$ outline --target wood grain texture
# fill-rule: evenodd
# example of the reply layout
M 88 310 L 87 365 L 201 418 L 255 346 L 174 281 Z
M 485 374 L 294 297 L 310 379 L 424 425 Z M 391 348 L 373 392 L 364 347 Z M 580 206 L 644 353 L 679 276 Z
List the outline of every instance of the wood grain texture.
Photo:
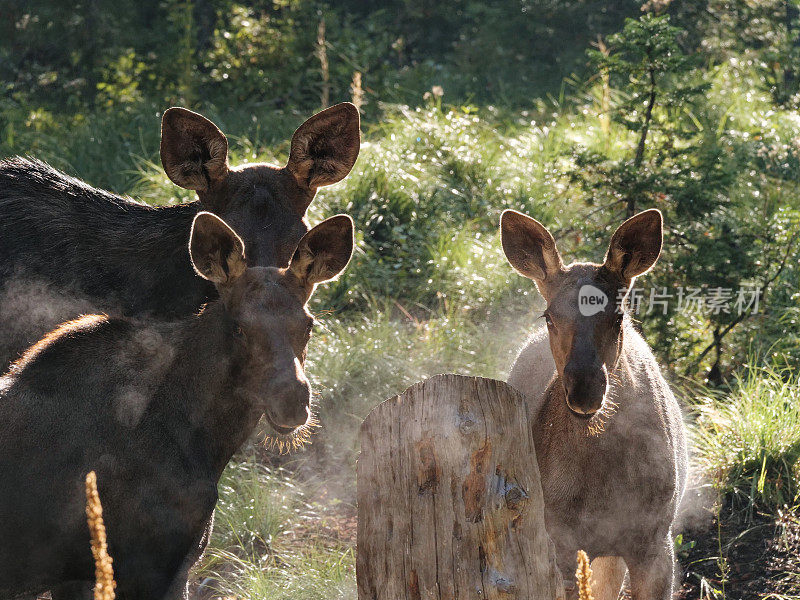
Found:
M 526 405 L 522 396 L 507 384 L 495 380 L 455 375 L 439 375 L 411 387 L 401 395 L 383 402 L 368 415 L 361 428 L 361 454 L 358 463 L 358 540 L 357 575 L 359 600 L 479 599 L 484 600 L 551 600 L 564 597 L 560 575 L 556 567 L 554 549 L 544 527 L 542 491 Z

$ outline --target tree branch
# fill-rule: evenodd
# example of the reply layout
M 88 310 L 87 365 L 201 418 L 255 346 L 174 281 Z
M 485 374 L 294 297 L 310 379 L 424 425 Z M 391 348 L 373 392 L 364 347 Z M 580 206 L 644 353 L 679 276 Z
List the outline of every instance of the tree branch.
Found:
M 721 331 L 719 336 L 715 341 L 708 345 L 692 363 L 685 373 L 688 374 L 690 370 L 697 366 L 708 353 L 716 346 L 718 340 L 720 345 L 724 337 L 737 325 L 747 318 L 753 316 L 753 313 L 748 313 L 742 312 L 736 318 Z M 795 233 L 790 239 L 783 257 L 778 269 L 769 279 L 765 280 L 759 290 L 759 297 L 764 298 L 769 287 L 780 275 L 784 269 L 799 234 Z
M 644 157 L 645 147 L 656 99 L 656 94 L 657 90 L 656 85 L 655 72 L 649 50 L 648 51 L 648 58 L 650 61 L 650 65 L 648 69 L 650 82 L 650 90 L 648 104 L 645 113 L 645 118 L 634 159 L 634 168 L 638 171 L 642 163 Z M 627 218 L 634 216 L 636 208 L 636 199 L 633 195 L 629 195 L 627 202 L 627 211 L 626 209 Z

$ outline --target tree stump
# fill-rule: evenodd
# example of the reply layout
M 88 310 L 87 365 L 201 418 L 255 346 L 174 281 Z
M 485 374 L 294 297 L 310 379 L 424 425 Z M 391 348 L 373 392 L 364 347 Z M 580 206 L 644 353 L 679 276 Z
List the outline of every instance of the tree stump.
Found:
M 455 375 L 439 375 L 409 388 L 403 394 L 383 402 L 368 415 L 360 430 L 361 452 L 357 465 L 358 491 L 357 583 L 359 600 L 479 599 L 484 600 L 555 600 L 564 596 L 560 574 L 556 566 L 554 548 L 544 528 L 542 491 L 524 396 L 507 384 L 495 380 Z

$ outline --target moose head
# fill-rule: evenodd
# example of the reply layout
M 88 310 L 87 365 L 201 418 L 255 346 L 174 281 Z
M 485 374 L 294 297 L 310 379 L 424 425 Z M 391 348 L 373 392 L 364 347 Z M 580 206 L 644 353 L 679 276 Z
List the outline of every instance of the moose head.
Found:
M 304 371 L 306 348 L 312 333 L 314 321 L 306 306 L 317 284 L 335 278 L 349 262 L 353 247 L 353 222 L 348 215 L 337 215 L 322 222 L 302 237 L 287 267 L 248 267 L 244 242 L 235 231 L 220 218 L 210 212 L 200 212 L 194 219 L 189 243 L 191 259 L 197 274 L 215 284 L 225 308 L 236 326 L 244 357 L 236 392 L 245 397 L 264 414 L 271 427 L 280 434 L 286 435 L 305 425 L 310 417 L 311 388 Z
M 504 252 L 511 265 L 521 274 L 533 280 L 548 305 L 544 314 L 557 373 L 563 385 L 567 404 L 572 413 L 583 418 L 589 418 L 601 408 L 609 388 L 609 374 L 615 368 L 623 348 L 625 299 L 635 277 L 648 271 L 659 257 L 662 245 L 662 214 L 651 208 L 623 222 L 613 235 L 603 264 L 575 262 L 565 266 L 552 235 L 542 224 L 528 216 L 512 210 L 505 211 L 501 218 L 501 235 Z
M 196 191 L 203 209 L 220 217 L 234 229 L 247 246 L 247 264 L 251 266 L 286 266 L 299 240 L 308 229 L 304 214 L 319 188 L 341 181 L 352 169 L 360 150 L 360 123 L 358 110 L 352 103 L 341 103 L 312 116 L 297 129 L 292 138 L 288 162 L 283 168 L 265 164 L 250 164 L 234 167 L 228 165 L 228 140 L 216 125 L 201 115 L 183 108 L 172 107 L 163 114 L 161 137 L 161 160 L 167 176 L 178 186 Z

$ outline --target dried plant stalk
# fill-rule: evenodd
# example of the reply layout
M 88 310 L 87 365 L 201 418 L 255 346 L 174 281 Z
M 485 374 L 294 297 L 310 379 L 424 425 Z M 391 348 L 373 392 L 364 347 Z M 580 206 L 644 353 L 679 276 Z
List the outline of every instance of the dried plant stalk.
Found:
M 362 73 L 356 70 L 353 75 L 351 86 L 352 102 L 360 112 L 364 102 L 364 94 L 362 86 Z
M 605 137 L 606 143 L 608 146 L 608 139 L 610 135 L 610 108 L 611 102 L 610 73 L 608 68 L 602 68 L 599 73 L 601 84 L 601 101 L 599 118 L 601 129 Z M 610 51 L 599 34 L 596 46 L 603 56 L 607 58 L 610 56 Z
M 589 558 L 585 551 L 579 549 L 577 556 L 578 567 L 576 571 L 576 577 L 579 594 L 579 600 L 593 600 L 593 597 L 590 582 L 592 574 Z
M 113 573 L 112 558 L 108 555 L 106 533 L 102 512 L 102 507 L 98 493 L 96 475 L 92 470 L 87 474 L 85 482 L 86 494 L 86 509 L 87 521 L 91 537 L 91 547 L 96 569 L 94 595 L 94 600 L 114 600 L 115 596 L 114 590 L 116 586 Z
M 330 82 L 329 65 L 327 53 L 326 32 L 325 20 L 321 19 L 318 25 L 316 54 L 320 64 L 320 69 L 322 80 L 322 84 L 320 102 L 322 108 L 328 108 L 330 101 Z

